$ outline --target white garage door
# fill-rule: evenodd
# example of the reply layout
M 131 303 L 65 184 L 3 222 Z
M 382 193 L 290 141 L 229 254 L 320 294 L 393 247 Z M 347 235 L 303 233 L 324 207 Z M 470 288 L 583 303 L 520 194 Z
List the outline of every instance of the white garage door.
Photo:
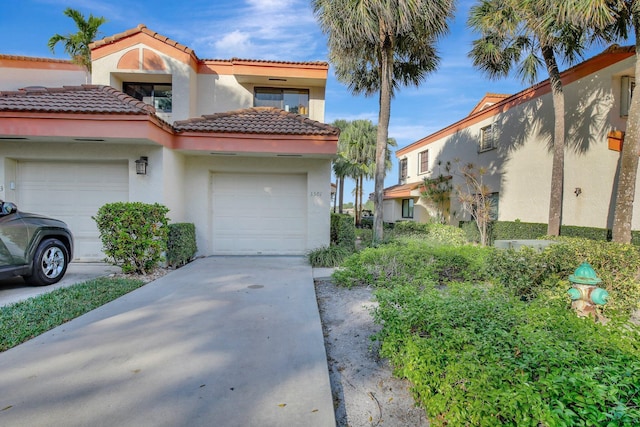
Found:
M 106 203 L 120 201 L 128 201 L 128 168 L 126 162 L 53 162 L 19 161 L 16 186 L 18 206 L 20 210 L 46 215 L 65 221 L 69 226 L 74 236 L 74 259 L 84 261 L 98 261 L 104 258 L 98 231 L 94 221 L 91 217 L 97 213 L 98 208 Z
M 212 242 L 214 255 L 238 255 L 261 254 L 296 255 L 304 254 L 306 250 L 307 230 L 307 176 L 300 174 L 213 174 L 212 179 L 212 211 Z

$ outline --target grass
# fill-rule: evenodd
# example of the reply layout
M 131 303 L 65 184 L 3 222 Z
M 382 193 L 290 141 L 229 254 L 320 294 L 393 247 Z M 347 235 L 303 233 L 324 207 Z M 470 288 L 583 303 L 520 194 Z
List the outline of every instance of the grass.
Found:
M 48 293 L 4 307 L 0 307 L 0 352 L 7 350 L 90 311 L 138 288 L 145 284 L 142 280 L 127 278 L 99 278 L 64 288 L 60 288 Z

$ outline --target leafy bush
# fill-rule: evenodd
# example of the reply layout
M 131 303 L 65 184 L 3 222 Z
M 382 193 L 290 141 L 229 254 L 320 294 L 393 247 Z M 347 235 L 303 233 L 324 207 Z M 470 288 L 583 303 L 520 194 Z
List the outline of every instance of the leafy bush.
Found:
M 404 237 L 408 236 L 414 238 L 422 238 L 428 240 L 433 243 L 453 245 L 463 245 L 467 243 L 465 236 L 465 232 L 460 228 L 438 223 L 420 223 L 412 221 L 405 221 L 397 223 L 392 232 L 392 237 Z
M 337 267 L 353 252 L 342 246 L 332 245 L 328 247 L 319 248 L 309 252 L 308 256 L 309 262 L 312 267 Z
M 197 247 L 195 229 L 195 225 L 192 223 L 176 223 L 168 225 L 167 259 L 167 263 L 172 267 L 179 267 L 184 265 L 191 261 L 197 251 Z
M 491 241 L 498 240 L 519 240 L 538 239 L 546 235 L 547 231 L 547 224 L 539 223 L 528 223 L 517 220 L 515 221 L 497 221 L 492 223 L 491 233 Z M 601 228 L 561 225 L 560 235 L 564 237 L 576 237 L 585 238 L 593 240 L 611 241 L 611 230 Z M 460 227 L 465 231 L 468 241 L 477 241 L 479 238 L 479 233 L 473 221 L 460 222 Z M 632 231 L 632 239 L 631 243 L 636 246 L 640 246 L 640 231 Z
M 417 286 L 422 286 L 429 283 L 447 283 L 451 281 L 467 280 L 473 277 L 480 277 L 485 260 L 486 250 L 482 248 L 470 246 L 459 247 L 435 245 L 425 240 L 408 238 L 401 241 L 397 241 L 376 247 L 364 249 L 346 260 L 333 276 L 336 283 L 343 286 L 370 285 L 378 287 L 388 287 L 400 284 L 409 284 Z
M 166 216 L 168 208 L 159 204 L 146 204 L 139 202 L 117 202 L 103 205 L 93 218 L 97 224 L 107 261 L 122 268 L 123 273 L 135 273 L 142 274 L 153 270 L 162 259 L 162 254 L 166 251 L 168 227 L 167 226 L 168 220 Z
M 487 267 L 487 274 L 499 283 L 512 290 L 516 295 L 525 299 L 535 299 L 541 292 L 552 290 L 557 293 L 563 293 L 571 286 L 567 279 L 583 261 L 589 262 L 603 282 L 599 285 L 611 293 L 605 311 L 619 311 L 624 314 L 628 314 L 640 306 L 640 249 L 633 245 L 585 239 L 560 237 L 555 239 L 558 243 L 549 246 L 541 252 L 526 248 L 518 250 L 494 250 L 491 254 Z
M 421 289 L 407 285 L 375 291 L 380 306 L 374 312 L 375 321 L 384 326 L 375 338 L 382 340 L 381 355 L 390 359 L 397 375 L 409 379 L 413 384 L 412 390 L 418 404 L 425 409 L 433 426 L 491 426 L 504 425 L 521 426 L 594 425 L 628 426 L 640 424 L 640 328 L 611 323 L 605 327 L 575 316 L 562 298 L 542 299 L 527 303 L 496 287 L 452 284 L 445 293 L 432 288 Z
M 331 215 L 330 238 L 331 244 L 341 246 L 351 251 L 355 250 L 355 229 L 354 218 L 346 214 L 338 214 L 332 213 Z

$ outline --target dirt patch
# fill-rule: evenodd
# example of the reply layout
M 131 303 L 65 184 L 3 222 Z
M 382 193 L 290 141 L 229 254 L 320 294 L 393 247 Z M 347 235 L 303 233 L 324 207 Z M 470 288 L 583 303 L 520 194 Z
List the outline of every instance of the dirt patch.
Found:
M 371 288 L 359 287 L 348 289 L 335 286 L 330 280 L 315 280 L 316 294 L 322 322 L 336 417 L 337 427 L 382 426 L 429 426 L 424 410 L 416 407 L 409 390 L 409 382 L 392 377 L 392 370 L 388 362 L 378 356 L 378 344 L 370 339 L 371 335 L 379 330 L 379 326 L 374 324 L 370 311 L 376 304 L 373 300 Z

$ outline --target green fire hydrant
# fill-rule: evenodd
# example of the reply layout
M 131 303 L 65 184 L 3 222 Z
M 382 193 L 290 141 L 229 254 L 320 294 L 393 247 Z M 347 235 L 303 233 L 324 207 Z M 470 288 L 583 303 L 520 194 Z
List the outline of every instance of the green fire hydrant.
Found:
M 605 305 L 609 296 L 607 290 L 597 287 L 602 281 L 596 274 L 591 265 L 587 262 L 583 262 L 568 279 L 573 286 L 567 291 L 572 301 L 572 307 L 577 313 L 578 317 L 584 317 L 593 316 L 597 322 L 603 323 L 607 323 L 608 319 L 601 314 L 598 305 Z

